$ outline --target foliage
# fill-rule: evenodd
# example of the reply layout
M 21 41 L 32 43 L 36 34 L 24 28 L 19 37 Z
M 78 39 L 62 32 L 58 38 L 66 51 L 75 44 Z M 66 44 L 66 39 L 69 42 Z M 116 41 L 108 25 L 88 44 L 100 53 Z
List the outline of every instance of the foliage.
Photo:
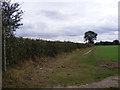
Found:
M 96 41 L 97 35 L 98 34 L 92 31 L 88 31 L 87 33 L 86 31 L 84 37 L 85 41 L 89 41 L 87 42 L 93 44 L 94 42 L 95 39 Z
M 22 62 L 22 61 L 30 59 L 35 60 L 36 57 L 40 57 L 38 58 L 49 56 L 53 57 L 63 52 L 70 52 L 78 48 L 84 48 L 89 46 L 86 44 L 77 43 L 69 42 L 52 41 L 38 40 L 28 39 L 27 37 L 27 39 L 20 37 L 22 38 L 11 37 L 9 38 L 7 38 L 6 49 L 7 53 L 6 51 L 7 55 L 7 66 L 9 66 Z
M 114 40 L 113 43 L 115 45 L 119 45 L 120 44 L 119 40 Z
M 6 0 L 2 2 L 2 30 L 5 30 L 2 32 L 5 32 L 5 36 L 9 37 L 14 35 L 14 31 L 16 31 L 16 29 L 20 28 L 18 27 L 22 25 L 22 23 L 20 23 L 20 21 L 22 18 L 21 17 L 23 13 L 23 12 L 19 6 L 21 5 L 18 3 L 11 3 L 10 0 L 6 1 L 8 0 Z
M 19 3 L 11 3 L 11 0 L 3 0 L 2 2 L 1 0 L 1 4 L 2 16 L 2 45 L 3 43 L 2 48 L 3 48 L 2 53 L 3 53 L 2 56 L 2 61 L 3 59 L 2 64 L 3 68 L 2 68 L 5 72 L 6 70 L 6 51 L 5 53 L 6 49 L 6 38 L 11 37 L 15 36 L 14 35 L 14 30 L 15 32 L 17 28 L 18 29 L 20 25 L 21 27 L 22 23 L 20 22 L 22 18 L 23 11 L 21 10 L 20 5 Z M 9 46 L 11 46 L 10 44 Z
M 113 42 L 108 41 L 104 41 L 96 42 L 95 45 L 120 45 L 120 44 L 119 40 L 113 40 Z

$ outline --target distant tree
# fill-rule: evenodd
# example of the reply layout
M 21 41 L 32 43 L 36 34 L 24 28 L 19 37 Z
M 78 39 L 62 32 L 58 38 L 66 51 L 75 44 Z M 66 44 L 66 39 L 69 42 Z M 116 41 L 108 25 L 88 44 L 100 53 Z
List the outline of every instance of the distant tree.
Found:
M 115 45 L 119 45 L 120 44 L 119 40 L 114 40 L 113 43 Z
M 84 37 L 85 41 L 88 41 L 88 43 L 93 44 L 94 44 L 94 40 L 98 39 L 97 38 L 97 33 L 96 33 L 92 31 L 87 31 L 89 32 L 85 32 Z

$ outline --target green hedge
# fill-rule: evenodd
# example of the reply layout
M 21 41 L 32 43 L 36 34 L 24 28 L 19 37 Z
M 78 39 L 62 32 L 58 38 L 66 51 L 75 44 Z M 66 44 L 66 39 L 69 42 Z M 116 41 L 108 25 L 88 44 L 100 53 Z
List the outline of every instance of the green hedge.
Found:
M 6 50 L 7 62 L 7 66 L 11 66 L 15 64 L 19 63 L 25 60 L 27 60 L 31 58 L 33 60 L 35 60 L 35 57 L 40 57 L 38 58 L 42 57 L 51 56 L 53 57 L 63 52 L 70 52 L 78 48 L 84 48 L 89 46 L 86 44 L 77 43 L 69 42 L 52 41 L 38 40 L 28 39 L 22 38 L 10 37 L 12 38 L 7 38 L 6 43 Z

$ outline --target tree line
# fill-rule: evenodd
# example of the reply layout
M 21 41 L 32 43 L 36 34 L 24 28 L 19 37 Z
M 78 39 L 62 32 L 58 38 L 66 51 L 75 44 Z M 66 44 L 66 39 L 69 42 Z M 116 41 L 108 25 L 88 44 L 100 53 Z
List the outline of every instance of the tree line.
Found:
M 111 41 L 104 41 L 96 42 L 95 45 L 120 45 L 120 44 L 119 40 L 112 40 L 114 41 L 109 42 Z

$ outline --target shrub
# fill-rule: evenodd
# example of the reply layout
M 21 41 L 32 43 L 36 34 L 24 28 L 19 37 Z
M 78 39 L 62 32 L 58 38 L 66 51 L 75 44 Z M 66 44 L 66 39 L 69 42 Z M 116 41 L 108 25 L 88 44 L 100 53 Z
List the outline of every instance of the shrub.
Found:
M 80 48 L 84 48 L 89 46 L 86 44 L 78 43 L 68 42 L 52 41 L 39 40 L 38 38 L 37 40 L 29 39 L 27 37 L 27 39 L 20 37 L 22 38 L 13 37 L 9 37 L 11 38 L 7 38 L 6 43 L 7 41 L 6 46 L 6 54 L 7 62 L 7 66 L 11 66 L 15 64 L 17 64 L 25 60 L 26 60 L 30 59 L 35 60 L 35 57 L 44 57 L 49 56 L 54 57 L 58 54 L 62 53 L 63 52 L 70 52 L 74 50 Z

